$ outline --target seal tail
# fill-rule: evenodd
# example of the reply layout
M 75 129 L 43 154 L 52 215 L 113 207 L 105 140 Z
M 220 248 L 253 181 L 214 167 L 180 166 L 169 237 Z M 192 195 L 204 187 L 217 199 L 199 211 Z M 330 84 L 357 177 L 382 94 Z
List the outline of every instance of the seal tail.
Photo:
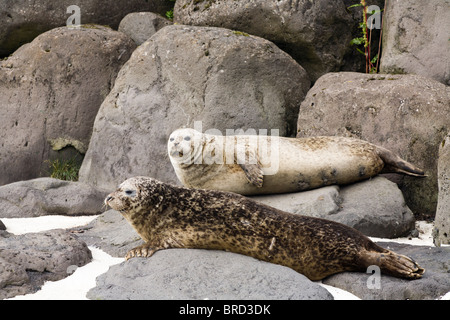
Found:
M 378 154 L 385 164 L 384 169 L 383 167 L 382 173 L 398 173 L 405 174 L 410 176 L 419 177 L 427 177 L 423 170 L 404 160 L 390 150 L 377 146 L 377 152 Z
M 363 254 L 366 268 L 371 265 L 375 265 L 379 267 L 382 273 L 401 278 L 410 279 L 410 280 L 417 279 L 421 278 L 425 271 L 425 269 L 421 267 L 412 259 L 406 256 L 385 249 L 381 252 L 367 251 Z

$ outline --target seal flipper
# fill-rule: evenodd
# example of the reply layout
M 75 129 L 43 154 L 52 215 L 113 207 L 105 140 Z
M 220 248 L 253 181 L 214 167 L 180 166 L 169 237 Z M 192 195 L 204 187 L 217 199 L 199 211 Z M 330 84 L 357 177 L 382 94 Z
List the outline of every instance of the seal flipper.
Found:
M 404 160 L 390 150 L 377 146 L 376 147 L 377 153 L 383 161 L 385 165 L 381 173 L 399 173 L 417 177 L 427 177 L 424 172 L 424 171 L 410 163 Z
M 380 268 L 381 272 L 392 276 L 409 279 L 420 279 L 425 272 L 425 269 L 421 267 L 412 259 L 406 256 L 384 249 L 383 252 L 366 251 L 362 256 L 365 263 L 365 267 L 372 265 L 376 265 Z
M 261 188 L 263 185 L 264 178 L 263 177 L 263 171 L 260 162 L 258 158 L 254 153 L 247 150 L 243 151 L 242 149 L 237 146 L 236 149 L 236 163 L 241 167 L 245 174 L 248 181 L 256 187 Z
M 263 187 L 263 174 L 262 170 L 259 165 L 251 164 L 239 164 L 240 166 L 243 170 L 245 174 L 248 181 L 252 184 L 259 188 Z
M 151 247 L 148 243 L 145 243 L 128 251 L 125 257 L 125 260 L 129 260 L 130 258 L 137 257 L 148 257 L 152 256 L 155 252 L 159 250 L 160 249 L 155 249 Z

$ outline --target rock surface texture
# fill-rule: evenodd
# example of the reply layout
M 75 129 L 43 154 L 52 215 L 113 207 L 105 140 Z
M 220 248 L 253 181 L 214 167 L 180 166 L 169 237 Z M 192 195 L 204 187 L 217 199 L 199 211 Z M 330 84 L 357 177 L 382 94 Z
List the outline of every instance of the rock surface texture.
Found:
M 111 267 L 109 271 L 97 278 L 97 286 L 88 292 L 87 297 L 91 299 L 130 299 L 134 300 L 151 299 L 201 300 L 205 299 L 218 300 L 228 299 L 235 300 L 329 300 L 333 297 L 328 291 L 304 276 L 286 267 L 268 263 L 246 256 L 220 251 L 193 249 L 170 249 L 155 253 L 151 258 L 133 259 Z
M 331 2 L 326 0 L 312 1 L 281 1 L 273 0 L 237 1 L 233 0 L 213 1 L 201 1 L 177 0 L 174 11 L 174 21 L 180 24 L 223 27 L 244 32 L 262 37 L 275 43 L 298 61 L 307 71 L 312 82 L 329 71 L 338 71 L 343 62 L 343 58 L 350 45 L 352 17 L 347 11 L 343 2 Z
M 23 46 L 7 59 L 0 62 L 0 185 L 35 178 L 49 174 L 49 161 L 62 157 L 67 151 L 71 156 L 84 154 L 87 149 L 95 117 L 102 102 L 109 92 L 120 68 L 135 48 L 133 41 L 122 33 L 100 26 L 75 29 L 65 27 L 54 29 L 39 36 L 31 43 Z
M 438 164 L 438 173 L 439 195 L 435 220 L 434 241 L 435 245 L 446 244 L 450 244 L 450 135 L 448 135 L 442 142 L 440 146 Z
M 332 220 L 347 225 L 356 229 L 368 236 L 387 238 L 394 238 L 407 235 L 414 229 L 414 216 L 405 203 L 401 192 L 395 184 L 382 177 L 376 177 L 370 180 L 342 187 L 331 186 L 304 192 L 277 195 L 259 196 L 252 197 L 252 199 L 288 212 Z
M 336 135 L 356 137 L 389 149 L 404 159 L 425 170 L 428 177 L 421 179 L 410 177 L 405 177 L 401 186 L 408 207 L 416 214 L 423 214 L 433 217 L 436 209 L 438 188 L 437 181 L 437 163 L 439 146 L 449 130 L 450 124 L 450 87 L 425 77 L 414 75 L 400 75 L 366 74 L 347 72 L 330 73 L 320 78 L 311 89 L 300 107 L 298 122 L 298 137 L 321 135 Z
M 91 253 L 84 242 L 78 240 L 75 236 L 64 230 L 59 229 L 38 233 L 31 233 L 23 235 L 12 235 L 4 231 L 0 231 L 0 299 L 8 298 L 17 295 L 21 295 L 37 291 L 45 281 L 54 281 L 62 279 L 69 275 L 78 267 L 82 266 L 91 261 L 92 257 Z
M 120 71 L 114 87 L 103 103 L 96 117 L 92 138 L 80 172 L 80 181 L 113 190 L 118 184 L 127 178 L 136 175 L 150 176 L 166 182 L 176 183 L 177 179 L 167 155 L 167 141 L 171 132 L 183 126 L 193 126 L 195 120 L 201 121 L 202 130 L 213 128 L 221 130 L 224 135 L 227 129 L 278 129 L 281 136 L 294 134 L 298 107 L 309 88 L 310 83 L 304 70 L 293 59 L 270 42 L 261 38 L 245 35 L 221 28 L 209 28 L 174 25 L 165 27 L 136 49 L 131 58 Z
M 80 24 L 96 24 L 109 26 L 115 30 L 124 16 L 129 13 L 139 11 L 150 11 L 162 14 L 171 8 L 171 3 L 166 0 L 117 0 L 113 1 L 105 0 L 42 0 L 38 1 L 20 0 L 0 0 L 0 57 L 7 56 L 12 53 L 23 44 L 30 42 L 38 35 L 54 28 L 59 27 L 66 26 L 67 21 L 75 12 L 71 10 L 67 12 L 69 7 L 76 4 L 80 9 Z M 74 49 L 80 46 L 75 44 Z
M 173 24 L 170 20 L 166 19 L 159 15 L 152 12 L 135 12 L 127 15 L 122 19 L 117 30 L 124 33 L 134 40 L 137 45 L 141 44 L 147 40 L 154 34 L 162 28 L 169 25 Z
M 401 73 L 416 74 L 428 77 L 450 86 L 450 43 L 449 39 L 450 21 L 450 0 L 433 0 L 424 5 L 423 1 L 416 0 L 408 1 L 387 1 L 387 5 L 383 30 L 383 53 L 381 59 L 381 73 Z
M 17 182 L 0 187 L 0 206 L 2 209 L 0 213 L 0 217 L 7 218 L 15 218 L 36 217 L 46 215 L 64 215 L 68 216 L 91 215 L 99 214 L 103 212 L 103 201 L 108 192 L 104 192 L 93 187 L 79 182 L 71 182 L 48 178 L 38 178 L 32 180 Z

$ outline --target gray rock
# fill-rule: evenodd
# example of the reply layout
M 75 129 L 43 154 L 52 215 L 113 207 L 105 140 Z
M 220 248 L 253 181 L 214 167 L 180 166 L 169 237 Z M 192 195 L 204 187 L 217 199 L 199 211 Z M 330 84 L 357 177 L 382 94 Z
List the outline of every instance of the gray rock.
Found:
M 110 255 L 116 257 L 125 257 L 126 253 L 133 248 L 143 244 L 144 242 L 133 228 L 123 217 L 120 213 L 114 210 L 108 210 L 86 226 L 72 228 L 71 231 L 76 232 L 80 240 L 84 241 L 89 246 L 94 246 L 99 248 Z
M 407 73 L 416 74 L 428 77 L 450 86 L 450 57 L 449 53 L 450 47 L 449 37 L 450 23 L 450 0 L 435 0 L 423 5 L 423 1 L 416 0 L 408 1 L 387 1 L 386 13 L 383 28 L 383 53 L 381 59 L 381 73 Z
M 450 88 L 436 81 L 418 75 L 401 75 L 365 74 L 346 72 L 330 73 L 320 78 L 310 90 L 301 105 L 297 125 L 299 137 L 322 135 L 335 135 L 356 137 L 387 148 L 408 161 L 425 170 L 428 177 L 421 179 L 405 176 L 400 186 L 408 206 L 415 214 L 423 214 L 433 217 L 436 209 L 438 191 L 437 178 L 437 163 L 439 146 L 450 128 Z
M 340 206 L 342 199 L 340 196 L 340 190 L 339 186 L 328 186 L 322 188 L 301 192 L 281 194 L 265 195 L 251 196 L 249 198 L 284 211 L 297 214 L 322 218 L 328 218 L 332 215 L 337 214 L 340 210 Z
M 413 280 L 400 279 L 382 274 L 381 275 L 378 289 L 374 280 L 375 274 L 368 274 L 352 272 L 348 272 L 334 275 L 322 280 L 323 283 L 346 290 L 363 299 L 368 300 L 423 300 L 438 299 L 442 296 L 450 291 L 450 248 L 441 248 L 421 246 L 413 246 L 405 244 L 399 244 L 392 242 L 377 243 L 377 244 L 401 254 L 409 256 L 427 270 L 421 279 Z
M 116 80 L 115 85 L 98 112 L 89 148 L 80 171 L 80 181 L 111 189 L 130 176 L 141 175 L 150 176 L 165 182 L 179 183 L 167 154 L 167 140 L 171 132 L 182 126 L 193 127 L 194 121 L 201 121 L 202 130 L 214 128 L 225 134 L 227 129 L 279 129 L 280 136 L 293 135 L 299 105 L 310 86 L 306 72 L 288 55 L 272 43 L 261 38 L 243 35 L 226 29 L 175 25 L 165 27 L 136 49 L 129 61 L 125 64 Z
M 50 178 L 39 178 L 33 180 L 17 182 L 0 187 L 0 217 L 9 218 L 15 218 L 34 217 L 46 215 L 66 215 L 70 216 L 87 215 L 95 215 L 103 212 L 103 202 L 108 192 L 103 191 L 79 182 L 71 182 Z
M 42 0 L 38 1 L 18 0 L 13 1 L 7 0 L 0 0 L 0 11 L 1 15 L 0 24 L 0 57 L 9 55 L 22 45 L 33 40 L 35 37 L 44 32 L 57 27 L 66 26 L 66 22 L 73 13 L 67 13 L 67 8 L 72 5 L 76 5 L 80 7 L 80 16 L 82 24 L 92 24 L 107 25 L 116 30 L 121 19 L 131 12 L 140 11 L 151 11 L 163 14 L 174 5 L 166 0 L 117 0 L 113 1 L 107 0 L 80 0 L 76 1 L 68 0 Z M 79 44 L 68 46 L 74 48 L 80 48 Z
M 10 298 L 16 295 L 21 295 L 37 291 L 45 281 L 54 281 L 62 279 L 66 277 L 72 272 L 74 268 L 82 266 L 91 261 L 92 257 L 91 253 L 86 244 L 78 240 L 75 236 L 64 230 L 58 229 L 44 232 L 19 235 L 11 235 L 7 233 L 0 234 L 0 299 Z
M 201 1 L 179 0 L 175 3 L 174 14 L 174 22 L 182 24 L 223 27 L 259 36 L 272 41 L 285 50 L 301 64 L 307 71 L 313 82 L 322 75 L 331 71 L 338 71 L 343 61 L 343 57 L 346 51 L 350 47 L 352 18 L 347 11 L 343 2 L 331 2 L 326 0 L 306 1 L 297 1 L 293 3 L 289 1 L 266 0 L 244 1 L 227 0 L 223 1 Z
M 120 68 L 129 57 L 135 46 L 134 42 L 124 34 L 101 26 L 87 26 L 77 29 L 63 27 L 51 30 L 39 36 L 31 43 L 23 46 L 6 60 L 0 61 L 0 95 L 2 99 L 0 105 L 0 185 L 22 180 L 32 179 L 50 174 L 50 161 L 76 155 L 80 156 L 86 152 L 96 114 L 102 102 L 109 92 Z
M 382 177 L 376 177 L 365 182 L 349 185 L 341 188 L 341 196 L 343 200 L 340 207 L 341 211 L 327 218 L 336 221 L 352 227 L 369 236 L 385 238 L 394 238 L 407 235 L 415 226 L 415 220 L 413 214 L 406 204 L 402 193 L 396 184 Z
M 247 256 L 222 251 L 193 249 L 170 249 L 157 252 L 150 258 L 135 258 L 110 268 L 108 272 L 97 278 L 97 286 L 89 291 L 87 295 L 88 299 L 134 299 L 186 299 L 199 300 L 208 299 L 255 300 L 260 299 L 281 300 L 329 300 L 333 297 L 327 290 L 298 273 L 289 268 L 257 260 Z
M 413 214 L 406 205 L 402 194 L 395 183 L 391 182 L 385 178 L 379 176 L 372 179 L 342 187 L 332 186 L 309 191 L 289 194 L 261 196 L 250 197 L 255 200 L 288 212 L 332 220 L 347 225 L 356 229 L 368 236 L 387 238 L 394 238 L 406 235 L 414 229 L 415 221 Z
M 135 41 L 136 44 L 139 45 L 146 41 L 154 34 L 162 28 L 169 25 L 173 24 L 170 20 L 166 19 L 159 15 L 151 12 L 135 12 L 127 15 L 123 18 L 118 27 L 118 31 L 122 32 L 126 34 Z
M 435 219 L 434 242 L 438 247 L 441 244 L 450 244 L 450 135 L 448 135 L 442 142 L 439 149 L 438 170 L 438 176 L 439 192 L 437 210 Z

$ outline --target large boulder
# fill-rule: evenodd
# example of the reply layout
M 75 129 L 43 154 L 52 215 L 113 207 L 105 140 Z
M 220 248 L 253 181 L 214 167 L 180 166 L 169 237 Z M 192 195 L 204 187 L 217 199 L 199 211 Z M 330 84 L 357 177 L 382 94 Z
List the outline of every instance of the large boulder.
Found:
M 310 90 L 301 105 L 297 125 L 298 137 L 321 135 L 339 135 L 359 138 L 389 149 L 406 160 L 425 170 L 427 178 L 404 177 L 401 187 L 408 207 L 416 214 L 435 215 L 438 191 L 437 178 L 437 163 L 439 146 L 450 128 L 450 87 L 425 77 L 414 75 L 403 75 L 367 74 L 347 72 L 330 73 L 320 78 Z
M 333 299 L 332 295 L 323 287 L 291 269 L 286 267 L 265 262 L 246 256 L 228 252 L 212 250 L 186 249 L 171 249 L 157 252 L 150 258 L 135 258 L 111 267 L 108 272 L 97 278 L 97 286 L 87 293 L 87 297 L 91 299 L 134 300 L 160 299 L 181 300 L 221 300 L 225 299 L 240 300 L 326 300 Z
M 422 75 L 436 80 L 450 86 L 450 57 L 449 53 L 450 47 L 449 39 L 450 21 L 450 2 L 446 0 L 439 0 L 429 1 L 426 6 L 422 0 L 412 0 L 408 1 L 387 1 L 383 26 L 383 53 L 381 59 L 381 73 L 405 73 Z
M 343 61 L 343 57 L 350 45 L 352 18 L 342 1 L 317 0 L 313 1 L 297 1 L 293 3 L 289 1 L 266 0 L 244 1 L 227 0 L 219 1 L 202 1 L 178 0 L 175 5 L 174 12 L 174 22 L 182 24 L 222 27 L 245 32 L 262 37 L 274 42 L 298 61 L 307 71 L 313 82 L 322 75 L 331 71 L 338 71 Z
M 49 174 L 49 162 L 63 157 L 60 153 L 67 153 L 69 158 L 82 155 L 86 152 L 96 114 L 102 102 L 109 92 L 119 70 L 136 46 L 132 40 L 124 34 L 105 27 L 95 26 L 86 26 L 78 29 L 64 27 L 51 30 L 39 36 L 31 43 L 23 46 L 7 59 L 0 62 L 0 163 L 0 185 L 22 180 L 26 180 Z
M 171 21 L 155 13 L 151 12 L 134 12 L 125 16 L 119 24 L 118 31 L 122 32 L 126 34 L 133 39 L 138 46 L 147 40 L 154 34 L 162 28 L 169 25 L 173 25 L 172 21 Z
M 226 29 L 174 25 L 165 27 L 136 49 L 131 58 L 121 70 L 111 91 L 98 112 L 89 148 L 80 171 L 80 180 L 112 190 L 121 182 L 130 176 L 139 175 L 150 176 L 166 182 L 179 183 L 167 155 L 167 140 L 172 131 L 182 126 L 193 127 L 194 121 L 201 121 L 202 130 L 214 128 L 226 133 L 226 129 L 278 129 L 281 136 L 295 134 L 295 122 L 298 112 L 298 106 L 305 96 L 310 84 L 306 72 L 288 55 L 272 43 L 261 38 L 231 31 Z
M 438 162 L 438 178 L 439 192 L 436 216 L 435 221 L 434 239 L 435 245 L 450 244 L 450 133 L 442 142 L 440 146 Z
M 5 232 L 0 233 L 0 299 L 10 298 L 16 295 L 21 295 L 37 291 L 45 281 L 56 281 L 64 278 L 71 274 L 75 268 L 85 265 L 93 259 L 90 251 L 84 242 L 79 241 L 75 236 L 64 230 L 58 229 L 49 231 L 37 233 L 32 233 L 21 235 L 12 235 Z
M 13 183 L 0 187 L 0 217 L 7 218 L 13 218 L 36 217 L 46 215 L 63 215 L 72 216 L 101 214 L 103 211 L 103 201 L 108 192 L 100 190 L 88 185 L 78 182 L 72 182 L 49 178 L 38 178 L 32 180 Z
M 415 220 L 411 211 L 406 205 L 402 193 L 396 184 L 382 177 L 376 177 L 369 180 L 341 187 L 331 186 L 303 192 L 277 195 L 254 196 L 252 199 L 288 212 L 332 220 L 346 225 L 356 229 L 368 236 L 384 238 L 395 238 L 408 235 L 415 225 Z
M 42 0 L 38 1 L 18 0 L 0 0 L 0 57 L 6 56 L 12 53 L 22 45 L 33 40 L 35 37 L 44 32 L 57 27 L 65 26 L 67 21 L 74 13 L 74 10 L 67 13 L 69 6 L 76 5 L 80 8 L 80 19 L 82 24 L 93 24 L 106 25 L 117 30 L 120 20 L 129 13 L 137 11 L 150 11 L 163 14 L 173 6 L 172 2 L 165 0 L 116 0 L 112 1 L 108 0 Z M 69 48 L 76 48 L 79 47 L 75 44 Z

